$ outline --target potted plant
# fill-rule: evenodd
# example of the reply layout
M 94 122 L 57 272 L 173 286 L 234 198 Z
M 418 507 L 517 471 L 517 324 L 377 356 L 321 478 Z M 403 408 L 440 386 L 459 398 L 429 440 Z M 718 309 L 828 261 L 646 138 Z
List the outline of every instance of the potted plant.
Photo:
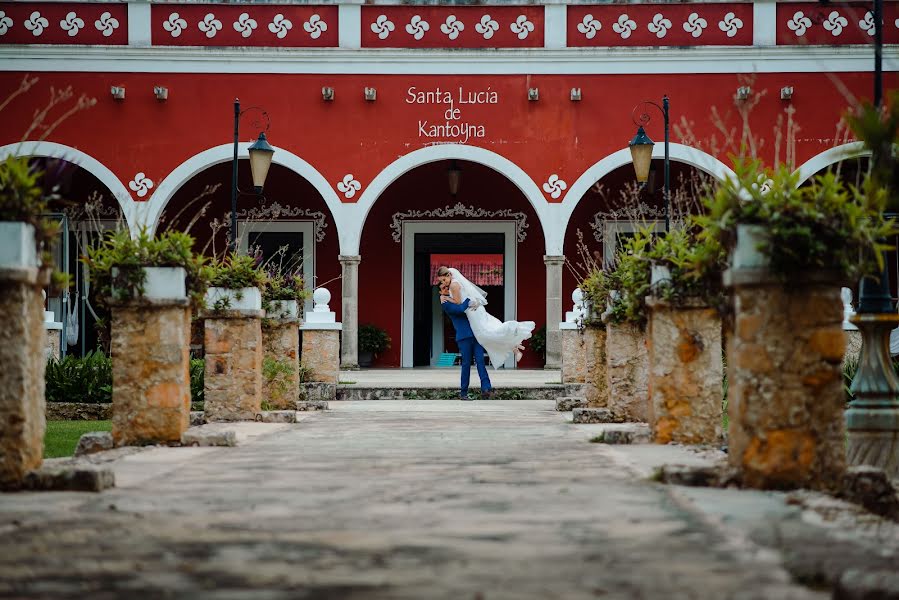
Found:
M 262 299 L 261 290 L 265 287 L 267 280 L 266 274 L 258 268 L 259 261 L 257 257 L 231 253 L 212 268 L 211 284 L 206 294 L 206 305 L 209 310 L 217 311 L 228 310 L 262 310 Z
M 283 273 L 277 270 L 271 270 L 268 274 L 266 284 L 262 291 L 262 305 L 266 313 L 267 318 L 286 319 L 300 319 L 300 306 L 309 295 L 304 286 L 304 281 L 299 272 L 289 273 Z
M 358 339 L 359 355 L 359 365 L 365 367 L 371 366 L 374 358 L 391 348 L 391 339 L 386 331 L 374 325 L 362 325 L 359 329 Z

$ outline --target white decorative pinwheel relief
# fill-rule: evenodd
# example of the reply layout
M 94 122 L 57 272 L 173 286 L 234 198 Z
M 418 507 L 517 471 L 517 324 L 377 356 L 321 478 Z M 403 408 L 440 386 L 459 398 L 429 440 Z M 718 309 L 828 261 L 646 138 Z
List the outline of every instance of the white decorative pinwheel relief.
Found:
M 25 28 L 32 32 L 35 37 L 40 36 L 47 27 L 49 27 L 49 22 L 46 18 L 41 16 L 39 11 L 33 11 L 31 14 L 29 19 L 24 22 Z
M 74 11 L 70 11 L 66 15 L 65 19 L 60 21 L 60 27 L 67 32 L 70 37 L 76 36 L 80 30 L 84 28 L 84 23 L 83 19 L 79 18 Z
M 395 25 L 390 21 L 386 15 L 380 15 L 375 22 L 371 24 L 371 30 L 378 35 L 379 39 L 384 40 L 389 36 L 391 32 L 395 30 Z
M 587 39 L 593 39 L 601 28 L 601 22 L 593 18 L 593 14 L 586 14 L 583 19 L 582 22 L 577 25 L 577 28 L 580 33 L 584 34 Z
M 354 197 L 357 191 L 361 190 L 361 183 L 354 178 L 352 174 L 347 174 L 340 183 L 339 181 L 336 186 L 339 191 L 344 194 L 345 198 L 350 199 Z
M 244 12 L 239 15 L 238 20 L 233 23 L 233 28 L 245 38 L 251 37 L 253 31 L 258 27 L 257 21 L 251 18 L 248 13 Z
M 181 18 L 178 12 L 174 12 L 169 15 L 168 20 L 163 23 L 163 28 L 170 33 L 173 38 L 177 38 L 181 35 L 182 31 L 186 29 L 188 25 L 185 19 Z
M 626 14 L 622 14 L 612 26 L 613 31 L 621 36 L 622 39 L 627 39 L 637 27 L 636 23 Z
M 812 21 L 809 17 L 805 16 L 803 11 L 796 11 L 793 16 L 792 19 L 787 22 L 787 25 L 790 30 L 794 31 L 797 37 L 803 36 L 812 25 Z
M 216 19 L 213 13 L 207 13 L 202 21 L 198 24 L 198 28 L 205 33 L 206 37 L 212 39 L 222 28 L 222 24 L 220 20 Z
M 708 24 L 706 20 L 698 15 L 698 13 L 694 12 L 689 15 L 687 20 L 683 25 L 684 30 L 691 34 L 695 39 L 701 36 L 704 29 L 707 28 Z
M 133 180 L 129 182 L 129 188 L 136 193 L 137 196 L 141 198 L 145 197 L 150 189 L 152 189 L 154 185 L 153 181 L 146 177 L 143 172 L 138 172 L 135 176 Z
M 652 33 L 656 34 L 657 38 L 663 39 L 672 26 L 672 22 L 668 19 L 664 17 L 661 13 L 657 13 L 653 18 L 652 22 L 647 25 L 648 30 Z
M 303 26 L 305 31 L 309 34 L 312 39 L 318 39 L 328 28 L 327 23 L 317 14 L 313 14 L 307 22 L 305 22 Z
M 306 208 L 283 206 L 276 202 L 260 207 L 256 207 L 249 209 L 238 210 L 236 214 L 239 219 L 243 219 L 255 221 L 269 221 L 281 218 L 290 219 L 295 219 L 299 217 L 306 217 L 314 221 L 315 241 L 319 242 L 323 241 L 325 237 L 327 224 L 324 213 Z
M 104 37 L 108 37 L 112 35 L 115 30 L 120 26 L 119 22 L 116 18 L 112 17 L 110 12 L 106 11 L 101 14 L 99 19 L 94 23 L 96 29 L 102 33 Z
M 274 34 L 280 39 L 282 39 L 287 36 L 288 31 L 292 29 L 293 25 L 291 21 L 284 17 L 283 14 L 280 13 L 275 15 L 272 22 L 268 26 L 269 31 Z M 249 33 L 244 33 L 244 37 L 248 37 Z
M 458 38 L 460 32 L 464 30 L 464 24 L 460 21 L 459 21 L 455 15 L 449 15 L 446 20 L 445 23 L 441 24 L 440 29 L 444 34 L 448 36 L 450 40 L 454 40 Z
M 10 17 L 6 15 L 4 11 L 0 11 L 0 36 L 5 35 L 9 29 L 14 25 L 13 21 Z
M 416 41 L 421 40 L 430 28 L 429 23 L 421 18 L 419 15 L 414 15 L 411 20 L 410 23 L 406 25 L 405 29 L 408 34 L 413 36 Z
M 561 196 L 562 192 L 567 189 L 567 185 L 565 181 L 559 178 L 558 174 L 552 174 L 548 179 L 548 181 L 544 183 L 542 187 L 545 193 L 549 194 L 553 199 L 557 199 Z
M 480 207 L 466 206 L 461 203 L 457 203 L 452 206 L 448 205 L 444 207 L 431 210 L 413 210 L 394 213 L 390 227 L 393 231 L 392 238 L 396 243 L 400 243 L 402 239 L 402 225 L 404 220 L 412 219 L 452 218 L 457 217 L 499 219 L 513 219 L 516 223 L 516 235 L 518 243 L 526 241 L 528 225 L 526 213 L 520 212 L 514 212 L 510 209 L 502 209 L 494 211 L 488 211 Z
M 492 38 L 495 32 L 499 30 L 499 26 L 498 22 L 492 19 L 488 13 L 481 18 L 479 23 L 475 25 L 475 30 L 484 37 L 485 41 Z
M 863 19 L 859 23 L 859 27 L 867 33 L 868 35 L 873 36 L 876 31 L 874 16 L 872 11 L 867 11 Z
M 734 37 L 743 26 L 742 20 L 735 16 L 734 12 L 727 12 L 724 17 L 723 20 L 718 23 L 719 29 L 724 32 L 725 32 L 728 37 Z
M 898 29 L 899 27 L 899 18 L 897 18 L 895 22 L 895 25 Z
M 524 40 L 528 37 L 529 33 L 534 31 L 534 24 L 528 20 L 526 15 L 519 15 L 515 22 L 510 25 L 512 32 L 515 33 L 520 40 Z
M 823 22 L 823 26 L 826 30 L 831 32 L 834 37 L 839 36 L 848 24 L 848 20 L 837 11 L 833 11 L 828 15 L 828 19 Z

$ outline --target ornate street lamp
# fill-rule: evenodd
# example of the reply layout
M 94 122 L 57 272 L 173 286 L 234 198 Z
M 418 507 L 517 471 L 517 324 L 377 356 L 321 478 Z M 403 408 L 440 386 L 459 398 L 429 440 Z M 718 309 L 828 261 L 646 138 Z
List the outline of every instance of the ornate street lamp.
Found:
M 647 183 L 652 157 L 654 143 L 645 132 L 644 128 L 650 121 L 650 117 L 644 108 L 651 105 L 661 111 L 664 121 L 664 201 L 665 231 L 668 232 L 670 227 L 670 201 L 669 120 L 669 99 L 667 95 L 663 97 L 661 106 L 651 101 L 645 101 L 633 108 L 632 119 L 638 127 L 635 137 L 630 141 L 629 146 L 637 180 L 641 184 Z M 641 112 L 637 117 L 637 108 L 641 108 Z
M 237 249 L 237 200 L 239 195 L 243 193 L 238 189 L 238 161 L 239 123 L 241 115 L 254 110 L 259 111 L 265 120 L 265 129 L 259 133 L 257 140 L 248 148 L 250 165 L 255 195 L 262 195 L 265 180 L 272 162 L 274 148 L 268 143 L 265 132 L 270 128 L 270 122 L 267 112 L 258 107 L 250 107 L 241 111 L 239 99 L 234 100 L 234 135 L 232 169 L 232 180 L 230 250 L 235 253 Z M 260 123 L 256 122 L 254 126 L 260 130 Z
M 455 159 L 453 159 L 447 171 L 448 183 L 450 194 L 455 198 L 459 191 L 461 185 L 462 175 L 462 171 Z

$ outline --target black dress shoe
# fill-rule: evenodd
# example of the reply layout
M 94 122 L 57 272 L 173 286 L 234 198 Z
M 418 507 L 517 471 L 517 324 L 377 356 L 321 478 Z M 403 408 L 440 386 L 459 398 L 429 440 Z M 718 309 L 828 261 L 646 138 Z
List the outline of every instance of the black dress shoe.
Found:
M 494 399 L 495 393 L 496 392 L 492 389 L 489 390 L 481 392 L 481 398 L 485 400 L 490 400 Z

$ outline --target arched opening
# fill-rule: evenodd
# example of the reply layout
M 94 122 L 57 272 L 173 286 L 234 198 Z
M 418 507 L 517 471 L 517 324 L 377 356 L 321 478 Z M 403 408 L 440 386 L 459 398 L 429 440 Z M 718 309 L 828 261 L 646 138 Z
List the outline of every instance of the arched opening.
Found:
M 415 166 L 398 177 L 380 194 L 367 216 L 361 236 L 361 262 L 359 268 L 359 325 L 374 325 L 386 331 L 392 340 L 392 348 L 375 359 L 374 366 L 391 367 L 436 366 L 457 353 L 452 325 L 444 320 L 432 274 L 438 265 L 455 266 L 488 291 L 488 310 L 500 319 L 527 319 L 544 325 L 546 309 L 545 270 L 542 258 L 546 247 L 540 222 L 532 205 L 516 183 L 494 169 L 477 162 L 449 158 Z M 543 355 L 527 351 L 519 367 L 542 367 Z M 452 170 L 458 170 L 462 178 L 455 196 L 451 192 Z

